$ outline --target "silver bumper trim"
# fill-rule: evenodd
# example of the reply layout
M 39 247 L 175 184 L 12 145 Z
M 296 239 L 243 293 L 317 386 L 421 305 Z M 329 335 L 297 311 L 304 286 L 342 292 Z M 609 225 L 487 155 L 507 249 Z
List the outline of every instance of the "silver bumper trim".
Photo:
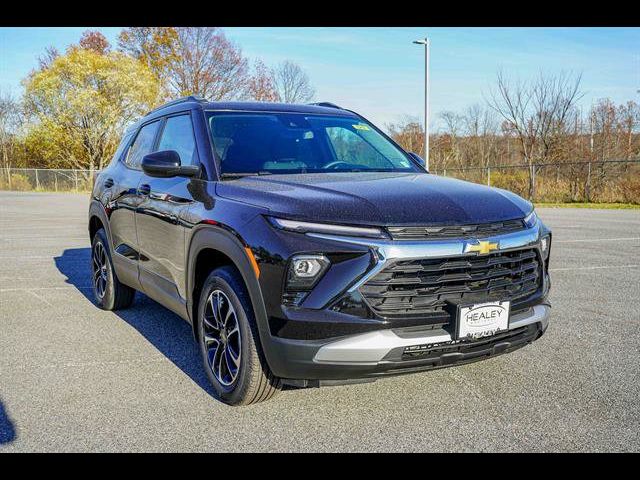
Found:
M 326 344 L 318 350 L 314 358 L 314 362 L 318 363 L 366 365 L 374 365 L 381 361 L 390 351 L 396 348 L 417 345 L 427 345 L 453 341 L 449 333 L 441 329 L 436 329 L 417 337 L 400 337 L 391 330 L 384 330 L 361 334 Z M 532 308 L 532 311 L 525 315 L 517 315 L 510 321 L 509 330 L 540 322 L 544 331 L 548 324 L 550 309 L 549 305 L 537 305 Z

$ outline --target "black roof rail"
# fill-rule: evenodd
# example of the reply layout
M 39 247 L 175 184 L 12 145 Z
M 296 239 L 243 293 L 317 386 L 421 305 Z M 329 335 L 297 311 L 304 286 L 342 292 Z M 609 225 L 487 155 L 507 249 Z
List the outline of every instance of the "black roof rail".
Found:
M 207 100 L 202 97 L 194 95 L 190 95 L 173 100 L 166 103 L 146 113 L 148 115 L 159 110 L 178 104 L 191 101 L 200 102 L 206 102 Z
M 329 102 L 318 102 L 316 103 L 310 103 L 307 105 L 315 106 L 326 107 L 330 108 L 341 109 L 342 111 L 343 108 L 333 103 Z

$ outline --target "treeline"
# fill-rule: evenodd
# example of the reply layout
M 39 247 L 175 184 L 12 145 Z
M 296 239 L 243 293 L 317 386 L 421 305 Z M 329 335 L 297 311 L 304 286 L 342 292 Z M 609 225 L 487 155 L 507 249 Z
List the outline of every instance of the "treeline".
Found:
M 430 135 L 430 167 L 432 171 L 480 182 L 486 182 L 515 191 L 533 200 L 556 201 L 588 201 L 640 203 L 640 168 L 633 164 L 611 161 L 640 159 L 640 106 L 632 100 L 616 106 L 610 99 L 600 99 L 588 109 L 577 107 L 578 102 L 583 95 L 580 86 L 581 78 L 578 74 L 540 75 L 531 82 L 512 81 L 500 72 L 493 88 L 486 94 L 484 103 L 473 105 L 463 112 L 443 112 L 438 119 L 442 126 L 437 133 Z M 399 122 L 386 126 L 392 137 L 407 149 L 421 154 L 424 150 L 424 125 L 415 118 L 406 117 Z M 488 170 L 491 166 L 501 166 L 506 168 Z
M 5 170 L 18 167 L 45 168 L 101 169 L 111 158 L 124 128 L 153 108 L 172 98 L 188 95 L 199 95 L 211 100 L 248 100 L 299 103 L 311 101 L 315 93 L 307 74 L 295 63 L 288 61 L 269 68 L 260 59 L 252 62 L 243 55 L 241 49 L 226 37 L 223 30 L 213 27 L 133 27 L 124 29 L 119 36 L 117 46 L 111 45 L 99 31 L 86 31 L 78 41 L 63 53 L 50 46 L 39 59 L 39 66 L 23 80 L 24 94 L 20 99 L 0 92 L 0 159 Z
M 78 41 L 63 53 L 49 47 L 39 59 L 38 66 L 23 80 L 24 94 L 18 98 L 0 92 L 0 165 L 5 172 L 0 181 L 11 181 L 8 171 L 13 167 L 100 170 L 111 158 L 124 128 L 153 108 L 172 98 L 193 94 L 213 100 L 247 100 L 304 103 L 314 99 L 314 90 L 308 77 L 299 65 L 289 61 L 270 67 L 259 60 L 250 61 L 221 29 L 213 27 L 133 27 L 122 30 L 114 46 L 98 31 L 86 31 Z M 580 74 L 541 75 L 530 81 L 515 81 L 499 72 L 493 86 L 486 94 L 483 103 L 471 106 L 463 112 L 443 112 L 438 120 L 442 127 L 430 137 L 430 167 L 432 171 L 506 188 L 536 201 L 587 201 L 640 203 L 640 167 L 636 164 L 602 162 L 640 160 L 640 107 L 634 100 L 618 105 L 607 99 L 600 99 L 587 109 L 578 106 L 583 95 Z M 386 126 L 389 133 L 408 150 L 422 154 L 424 147 L 424 126 L 415 118 L 407 117 Z M 488 168 L 514 166 L 518 168 Z

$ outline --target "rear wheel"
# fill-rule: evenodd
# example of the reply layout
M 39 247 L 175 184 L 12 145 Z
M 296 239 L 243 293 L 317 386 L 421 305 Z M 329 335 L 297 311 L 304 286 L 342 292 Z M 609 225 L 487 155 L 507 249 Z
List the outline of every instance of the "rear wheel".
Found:
M 134 300 L 135 290 L 123 284 L 119 281 L 113 268 L 110 252 L 108 248 L 109 244 L 104 229 L 99 229 L 94 236 L 92 243 L 92 253 L 91 258 L 93 290 L 97 305 L 101 308 L 107 310 L 114 310 L 123 309 L 129 307 Z
M 246 405 L 270 399 L 278 390 L 281 382 L 270 371 L 263 356 L 252 306 L 242 279 L 233 267 L 223 267 L 213 271 L 205 281 L 200 298 L 198 313 L 198 336 L 203 363 L 208 377 L 222 401 L 231 405 Z

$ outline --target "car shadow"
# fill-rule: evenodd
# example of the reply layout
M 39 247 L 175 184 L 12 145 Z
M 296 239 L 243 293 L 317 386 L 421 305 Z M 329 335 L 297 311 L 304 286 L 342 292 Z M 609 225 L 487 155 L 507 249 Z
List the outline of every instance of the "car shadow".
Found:
M 180 317 L 149 298 L 141 292 L 136 292 L 135 300 L 131 307 L 113 312 L 134 328 L 175 365 L 191 378 L 195 383 L 216 400 L 217 396 L 204 371 L 197 345 L 193 338 L 192 329 L 190 325 Z M 59 271 L 66 276 L 66 282 L 76 287 L 90 302 L 94 303 L 91 281 L 90 264 L 91 252 L 90 248 L 74 248 L 64 250 L 62 255 L 54 258 L 55 264 Z
M 0 445 L 6 444 L 10 443 L 14 441 L 16 437 L 16 431 L 13 423 L 9 417 L 7 412 L 2 401 L 0 399 Z

